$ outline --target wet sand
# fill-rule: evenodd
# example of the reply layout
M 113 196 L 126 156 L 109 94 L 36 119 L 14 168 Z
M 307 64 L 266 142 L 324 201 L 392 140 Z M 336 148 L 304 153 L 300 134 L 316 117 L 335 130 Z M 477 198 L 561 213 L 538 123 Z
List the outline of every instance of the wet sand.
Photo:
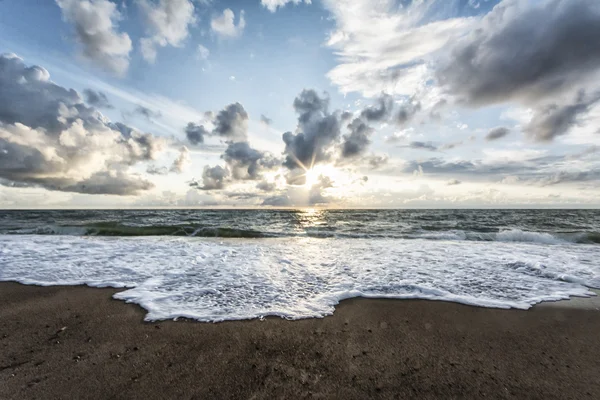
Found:
M 144 309 L 110 298 L 117 290 L 80 287 L 39 287 L 0 282 L 0 399 L 39 399 L 94 398 L 102 399 L 225 398 L 253 399 L 330 398 L 350 399 L 379 398 L 483 398 L 600 399 L 600 312 L 596 306 L 574 307 L 565 303 L 537 306 L 528 311 L 486 309 L 435 301 L 351 299 L 341 303 L 333 316 L 321 319 L 290 321 L 274 318 L 213 324 L 188 321 L 143 323 Z

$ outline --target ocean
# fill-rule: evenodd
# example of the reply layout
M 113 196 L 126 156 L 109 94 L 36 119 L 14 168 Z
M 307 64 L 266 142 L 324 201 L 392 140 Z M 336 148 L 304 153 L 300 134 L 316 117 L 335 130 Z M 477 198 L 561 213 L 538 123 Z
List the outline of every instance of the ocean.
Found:
M 114 298 L 138 304 L 147 310 L 146 321 L 186 318 L 212 322 L 278 316 L 290 319 L 321 317 L 332 314 L 338 301 L 353 297 L 444 300 L 485 307 L 526 309 L 539 302 L 594 295 L 589 288 L 600 288 L 600 210 L 304 210 L 110 210 L 0 211 L 0 280 L 39 285 L 80 285 L 123 288 Z

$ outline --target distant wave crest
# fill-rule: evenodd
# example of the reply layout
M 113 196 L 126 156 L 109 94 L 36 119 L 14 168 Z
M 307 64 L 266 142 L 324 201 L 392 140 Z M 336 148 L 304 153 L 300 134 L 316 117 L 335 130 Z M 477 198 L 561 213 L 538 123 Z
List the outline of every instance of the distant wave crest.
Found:
M 497 232 L 486 232 L 455 230 L 442 230 L 438 231 L 415 229 L 412 233 L 392 234 L 356 230 L 355 232 L 337 232 L 333 230 L 323 230 L 316 228 L 307 228 L 303 230 L 292 232 L 275 232 L 227 227 L 212 227 L 193 225 L 156 225 L 138 226 L 122 224 L 117 222 L 104 222 L 79 225 L 46 225 L 34 228 L 20 229 L 13 229 L 3 233 L 8 234 L 90 236 L 121 236 L 125 237 L 142 236 L 168 236 L 244 238 L 308 237 L 317 238 L 372 239 L 426 239 L 431 240 L 515 242 L 549 244 L 579 243 L 584 244 L 600 244 L 600 232 L 537 232 L 514 229 L 501 230 Z

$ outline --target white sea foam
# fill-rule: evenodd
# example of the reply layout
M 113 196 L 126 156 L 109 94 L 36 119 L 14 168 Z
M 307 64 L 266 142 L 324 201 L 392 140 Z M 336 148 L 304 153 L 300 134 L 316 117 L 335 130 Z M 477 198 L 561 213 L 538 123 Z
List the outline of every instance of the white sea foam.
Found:
M 498 242 L 436 241 L 421 239 L 400 240 L 287 238 L 283 239 L 232 239 L 224 240 L 200 238 L 144 237 L 124 238 L 22 235 L 0 235 L 0 280 L 42 285 L 73 285 L 108 286 L 130 288 L 117 294 L 116 298 L 139 304 L 148 311 L 147 321 L 187 317 L 203 321 L 216 321 L 276 315 L 292 319 L 330 315 L 340 300 L 350 297 L 416 298 L 451 301 L 480 306 L 525 309 L 538 302 L 592 294 L 586 287 L 600 287 L 600 246 L 584 245 Z

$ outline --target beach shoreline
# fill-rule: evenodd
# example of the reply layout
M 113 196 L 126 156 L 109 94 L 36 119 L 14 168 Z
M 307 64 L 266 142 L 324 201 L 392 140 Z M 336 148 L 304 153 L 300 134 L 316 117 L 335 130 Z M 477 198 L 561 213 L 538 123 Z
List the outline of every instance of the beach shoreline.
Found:
M 588 306 L 564 306 L 570 302 L 543 303 L 527 311 L 481 308 L 439 301 L 354 298 L 342 301 L 333 315 L 324 318 L 289 321 L 277 317 L 255 320 L 202 323 L 187 320 L 154 322 L 144 322 L 145 309 L 111 298 L 119 289 L 78 286 L 39 287 L 3 281 L 0 285 L 0 317 L 3 323 L 0 329 L 0 398 L 12 399 L 45 398 L 362 398 L 368 397 L 389 398 L 600 398 L 600 384 L 596 381 L 600 370 L 600 341 L 596 340 L 600 327 L 599 298 L 577 299 Z

